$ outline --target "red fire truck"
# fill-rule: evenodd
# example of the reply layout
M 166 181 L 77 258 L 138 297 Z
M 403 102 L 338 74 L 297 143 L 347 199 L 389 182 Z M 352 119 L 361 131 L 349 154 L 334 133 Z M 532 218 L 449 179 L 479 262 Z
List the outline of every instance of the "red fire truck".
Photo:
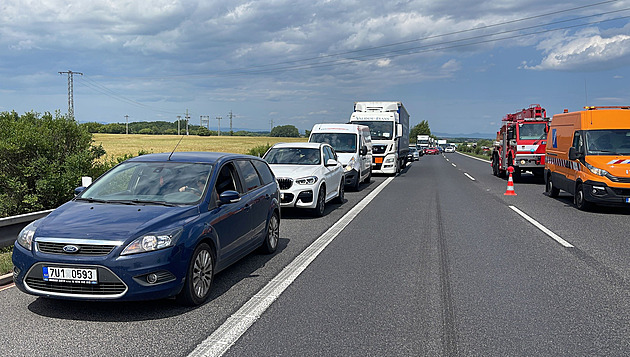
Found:
M 527 108 L 505 116 L 502 121 L 502 125 L 497 135 L 492 154 L 492 169 L 495 176 L 504 177 L 508 167 L 513 166 L 514 170 L 513 174 L 515 178 L 519 178 L 522 171 L 531 171 L 535 176 L 542 177 L 544 171 L 546 139 L 550 119 L 546 115 L 546 111 L 538 104 L 533 104 Z

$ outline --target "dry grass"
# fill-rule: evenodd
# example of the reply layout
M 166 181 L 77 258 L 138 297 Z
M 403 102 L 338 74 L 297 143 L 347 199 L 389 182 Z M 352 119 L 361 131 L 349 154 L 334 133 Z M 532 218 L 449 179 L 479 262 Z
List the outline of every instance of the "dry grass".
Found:
M 105 150 L 107 157 L 119 157 L 126 154 L 137 155 L 140 150 L 149 153 L 171 152 L 182 137 L 177 135 L 169 135 L 105 134 L 93 134 L 93 140 L 96 145 L 101 144 Z M 249 150 L 256 146 L 270 144 L 272 145 L 278 142 L 302 142 L 307 141 L 307 138 L 250 137 L 238 136 L 192 136 L 184 136 L 176 151 L 213 151 L 245 154 Z

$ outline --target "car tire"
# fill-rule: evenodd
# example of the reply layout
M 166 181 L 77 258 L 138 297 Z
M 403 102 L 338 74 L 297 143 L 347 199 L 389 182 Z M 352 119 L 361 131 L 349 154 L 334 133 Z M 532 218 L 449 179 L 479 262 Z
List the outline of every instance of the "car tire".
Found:
M 344 197 L 345 190 L 344 185 L 344 181 L 346 181 L 342 178 L 341 182 L 340 182 L 338 191 L 338 195 L 335 200 L 337 203 L 342 204 L 343 204 L 345 200 Z M 359 176 L 358 175 L 356 179 L 357 183 L 357 188 L 358 186 L 359 180 Z
M 197 306 L 202 304 L 209 298 L 214 272 L 214 265 L 215 261 L 213 251 L 207 243 L 201 243 L 195 249 L 191 257 L 187 271 L 184 286 L 181 291 L 175 298 L 180 304 L 188 306 Z
M 583 186 L 582 184 L 578 184 L 575 191 L 574 200 L 575 206 L 580 210 L 584 211 L 588 211 L 592 206 L 591 202 L 586 201 Z
M 319 191 L 317 198 L 317 203 L 315 209 L 314 207 L 314 212 L 315 216 L 320 217 L 324 216 L 325 208 L 325 199 L 326 201 L 325 192 L 325 188 L 322 186 Z
M 280 220 L 278 214 L 274 212 L 271 217 L 268 223 L 267 233 L 264 241 L 261 247 L 262 252 L 266 254 L 270 254 L 274 253 L 277 249 L 279 238 L 279 228 Z
M 558 197 L 559 193 L 560 190 L 554 186 L 550 174 L 546 181 L 546 186 L 545 186 L 548 196 L 553 198 Z

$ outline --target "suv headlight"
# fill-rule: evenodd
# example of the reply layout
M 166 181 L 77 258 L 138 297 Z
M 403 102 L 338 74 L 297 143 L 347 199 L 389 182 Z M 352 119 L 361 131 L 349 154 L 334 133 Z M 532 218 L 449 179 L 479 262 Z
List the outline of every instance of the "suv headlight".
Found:
M 318 181 L 318 177 L 316 176 L 307 176 L 309 177 L 304 177 L 296 179 L 295 181 L 297 184 L 304 185 L 310 185 L 314 184 Z
M 597 168 L 585 162 L 585 166 L 594 174 L 601 176 L 605 176 L 610 173 L 605 170 Z
M 128 255 L 153 251 L 162 249 L 173 246 L 176 240 L 184 229 L 182 227 L 169 231 L 152 234 L 146 234 L 136 239 L 126 246 L 120 255 Z
M 17 241 L 18 244 L 24 248 L 30 251 L 32 250 L 33 240 L 35 232 L 36 229 L 34 223 L 37 221 L 33 221 L 35 222 L 32 222 L 22 229 L 18 236 Z

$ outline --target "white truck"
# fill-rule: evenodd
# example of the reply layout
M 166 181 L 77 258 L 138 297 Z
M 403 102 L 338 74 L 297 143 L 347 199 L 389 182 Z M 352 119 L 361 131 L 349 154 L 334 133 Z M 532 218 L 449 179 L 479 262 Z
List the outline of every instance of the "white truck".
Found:
M 431 142 L 431 139 L 429 135 L 417 135 L 417 138 L 416 145 L 422 156 L 423 154 L 425 149 L 429 147 Z
M 391 101 L 374 101 L 372 102 L 355 102 L 354 106 L 354 110 L 350 118 L 350 123 L 369 126 L 371 136 L 373 153 L 372 172 L 376 173 L 393 174 L 397 173 L 406 166 L 408 160 L 409 146 L 409 114 L 401 102 Z

